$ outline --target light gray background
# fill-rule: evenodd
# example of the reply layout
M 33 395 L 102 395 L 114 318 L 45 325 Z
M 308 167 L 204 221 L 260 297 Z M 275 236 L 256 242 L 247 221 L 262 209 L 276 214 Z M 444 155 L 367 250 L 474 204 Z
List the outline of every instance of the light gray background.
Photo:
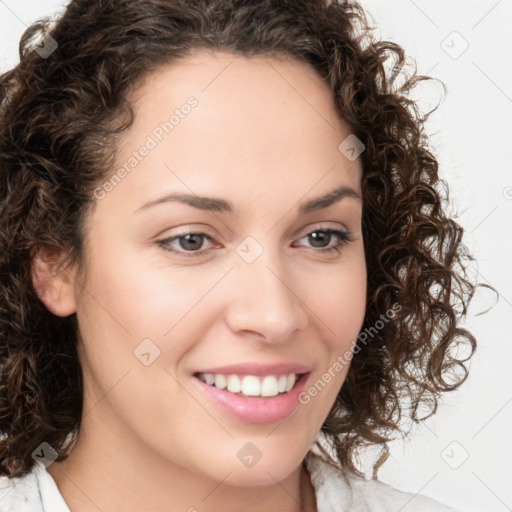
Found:
M 500 295 L 498 302 L 490 311 L 480 316 L 474 315 L 496 302 L 494 295 L 484 290 L 472 306 L 465 325 L 477 336 L 479 347 L 472 361 L 470 377 L 462 387 L 445 398 L 436 416 L 413 430 L 410 440 L 391 443 L 392 456 L 378 474 L 382 480 L 400 489 L 428 495 L 463 511 L 503 512 L 512 509 L 512 442 L 509 434 L 512 430 L 512 228 L 512 40 L 509 35 L 512 24 L 512 0 L 392 0 L 361 0 L 376 22 L 376 36 L 399 43 L 417 63 L 419 73 L 438 77 L 448 86 L 447 96 L 426 126 L 441 166 L 442 176 L 448 180 L 455 210 L 460 213 L 459 221 L 466 228 L 465 241 L 478 259 L 478 280 L 496 287 Z M 67 2 L 52 0 L 0 0 L 0 72 L 17 63 L 18 40 L 26 26 L 37 18 L 54 12 Z M 419 86 L 415 95 L 423 107 L 434 106 L 442 94 L 439 85 Z

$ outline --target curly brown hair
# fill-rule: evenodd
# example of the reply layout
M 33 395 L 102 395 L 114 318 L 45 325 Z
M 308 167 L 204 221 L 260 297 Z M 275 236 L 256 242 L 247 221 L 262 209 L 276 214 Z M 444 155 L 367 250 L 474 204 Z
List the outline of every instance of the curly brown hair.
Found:
M 84 262 L 84 222 L 94 207 L 93 189 L 111 174 L 118 137 L 135 120 L 129 95 L 149 73 L 200 48 L 225 50 L 245 56 L 258 55 L 299 60 L 310 64 L 331 87 L 337 112 L 366 148 L 362 154 L 363 234 L 367 267 L 367 305 L 363 330 L 375 325 L 383 312 L 400 305 L 393 318 L 374 334 L 371 343 L 358 345 L 344 383 L 321 430 L 332 444 L 339 466 L 361 474 L 357 466 L 357 450 L 368 445 L 381 445 L 383 454 L 374 465 L 374 473 L 387 457 L 387 441 L 404 431 L 401 421 L 404 415 L 416 422 L 434 413 L 441 393 L 457 388 L 468 376 L 466 363 L 477 346 L 472 334 L 459 326 L 477 286 L 468 277 L 468 265 L 473 259 L 462 242 L 463 228 L 447 213 L 448 189 L 438 172 L 438 163 L 429 148 L 423 125 L 433 110 L 422 116 L 410 93 L 419 82 L 434 78 L 406 72 L 406 52 L 397 44 L 376 39 L 364 9 L 355 1 L 303 0 L 72 0 L 50 29 L 46 18 L 29 26 L 20 40 L 20 64 L 0 76 L 0 433 L 0 471 L 12 477 L 25 475 L 35 463 L 31 455 L 40 442 L 48 442 L 64 460 L 69 453 L 69 436 L 80 428 L 83 393 L 82 374 L 77 353 L 78 327 L 75 313 L 66 317 L 55 316 L 39 301 L 31 277 L 31 262 L 36 250 L 43 248 L 68 251 L 63 266 Z M 34 39 L 50 36 L 59 44 L 50 55 L 41 55 L 34 48 Z M 469 348 L 469 356 L 462 358 L 455 353 L 462 346 Z M 429 409 L 424 417 L 418 413 L 425 404 Z

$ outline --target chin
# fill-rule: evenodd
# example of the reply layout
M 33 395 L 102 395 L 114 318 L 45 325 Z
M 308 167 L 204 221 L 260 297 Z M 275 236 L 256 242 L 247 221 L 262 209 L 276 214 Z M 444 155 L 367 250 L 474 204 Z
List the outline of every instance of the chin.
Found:
M 290 476 L 300 465 L 303 459 L 295 448 L 291 453 L 277 449 L 267 450 L 267 455 L 263 449 L 259 455 L 254 448 L 247 447 L 238 457 L 238 449 L 234 452 L 235 456 L 229 456 L 225 453 L 218 454 L 219 458 L 216 464 L 215 454 L 210 454 L 208 468 L 204 468 L 212 479 L 221 480 L 228 475 L 225 482 L 233 486 L 256 487 L 274 485 Z M 242 447 L 246 443 L 241 443 Z

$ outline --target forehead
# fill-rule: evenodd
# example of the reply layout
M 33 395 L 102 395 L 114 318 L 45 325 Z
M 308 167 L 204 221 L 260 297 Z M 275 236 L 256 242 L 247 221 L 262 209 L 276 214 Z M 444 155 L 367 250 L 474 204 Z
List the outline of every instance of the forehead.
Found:
M 192 50 L 186 55 L 170 63 L 161 65 L 152 72 L 147 74 L 142 86 L 137 89 L 142 95 L 150 90 L 155 91 L 155 87 L 162 87 L 164 81 L 172 75 L 176 79 L 170 82 L 166 85 L 178 89 L 181 83 L 184 87 L 199 86 L 199 90 L 203 93 L 215 94 L 223 90 L 236 88 L 236 82 L 241 81 L 245 82 L 245 89 L 274 92 L 294 92 L 300 96 L 314 94 L 314 88 L 321 94 L 331 95 L 327 80 L 322 78 L 309 62 L 286 55 L 265 55 L 261 54 L 245 55 L 234 53 L 224 50 L 213 50 L 201 48 Z
M 328 85 L 308 63 L 289 58 L 258 55 L 248 57 L 231 53 L 201 49 L 173 63 L 161 66 L 147 76 L 131 97 L 136 114 L 134 129 L 149 129 L 148 123 L 165 120 L 174 110 L 178 111 L 188 98 L 195 97 L 198 104 L 187 123 L 183 123 L 173 134 L 186 130 L 186 126 L 194 124 L 196 132 L 200 125 L 207 129 L 217 124 L 215 132 L 219 137 L 230 136 L 239 142 L 245 136 L 258 134 L 258 140 L 275 136 L 284 126 L 291 135 L 301 136 L 308 135 L 311 140 L 325 136 L 325 132 L 330 132 L 333 136 L 340 127 L 346 128 L 336 111 L 332 91 Z
M 360 179 L 360 161 L 349 161 L 337 148 L 350 133 L 350 129 L 337 115 L 331 89 L 306 62 L 262 56 L 247 57 L 220 52 L 199 51 L 176 62 L 160 67 L 147 77 L 131 98 L 135 115 L 134 123 L 121 139 L 114 170 L 124 167 L 126 176 L 116 188 L 118 199 L 137 208 L 164 189 L 201 195 L 214 195 L 256 199 L 260 196 L 275 193 L 276 198 L 285 193 L 298 199 L 311 189 L 314 196 L 341 184 L 358 188 Z M 145 146 L 152 146 L 142 158 L 133 155 Z M 134 166 L 127 165 L 132 159 Z

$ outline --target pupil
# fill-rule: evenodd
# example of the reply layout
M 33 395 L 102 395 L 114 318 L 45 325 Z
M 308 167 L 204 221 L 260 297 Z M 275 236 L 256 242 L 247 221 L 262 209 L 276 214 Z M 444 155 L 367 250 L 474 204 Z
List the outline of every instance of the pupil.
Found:
M 201 244 L 200 235 L 196 234 L 188 234 L 182 237 L 181 236 L 181 240 L 185 240 L 185 243 L 180 242 L 181 247 L 184 249 L 196 249 L 200 248 Z M 196 242 L 194 245 L 193 237 L 196 237 Z M 191 240 L 192 237 L 192 242 Z
M 312 239 L 313 241 L 312 245 L 316 247 L 322 247 L 329 244 L 329 243 L 331 234 L 327 232 L 323 231 L 317 231 L 309 235 Z M 319 242 L 320 240 L 320 245 L 315 245 Z M 322 246 L 322 242 L 328 242 L 326 244 L 324 243 Z

